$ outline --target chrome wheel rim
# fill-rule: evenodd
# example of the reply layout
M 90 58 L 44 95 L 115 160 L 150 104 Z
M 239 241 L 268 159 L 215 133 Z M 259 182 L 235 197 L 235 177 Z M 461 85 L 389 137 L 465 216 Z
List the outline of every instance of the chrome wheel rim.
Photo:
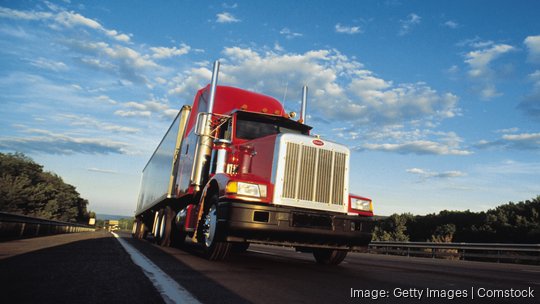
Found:
M 212 245 L 216 230 L 217 222 L 217 216 L 216 207 L 212 206 L 209 210 L 205 218 L 204 225 L 204 229 L 203 233 L 205 238 L 205 243 L 206 247 L 210 247 Z

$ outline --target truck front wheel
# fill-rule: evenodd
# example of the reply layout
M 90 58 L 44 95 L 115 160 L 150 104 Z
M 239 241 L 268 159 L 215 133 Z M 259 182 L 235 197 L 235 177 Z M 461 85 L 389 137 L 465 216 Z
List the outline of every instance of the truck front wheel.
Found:
M 337 265 L 341 263 L 345 258 L 348 252 L 348 251 L 344 250 L 328 249 L 320 248 L 318 248 L 313 250 L 313 254 L 317 263 L 327 265 Z
M 227 258 L 230 252 L 231 247 L 231 243 L 223 241 L 223 230 L 220 226 L 217 215 L 218 197 L 216 193 L 210 197 L 206 203 L 207 207 L 201 220 L 199 238 L 204 248 L 204 253 L 206 258 L 213 261 L 223 260 Z

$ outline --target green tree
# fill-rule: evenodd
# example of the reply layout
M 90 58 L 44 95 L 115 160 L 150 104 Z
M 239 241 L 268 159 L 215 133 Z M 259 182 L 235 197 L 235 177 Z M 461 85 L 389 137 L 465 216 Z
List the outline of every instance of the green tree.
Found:
M 28 157 L 21 153 L 9 154 L 0 153 L 0 211 L 9 212 L 57 220 L 75 222 L 87 222 L 89 217 L 87 209 L 88 201 L 80 197 L 75 187 L 64 182 L 61 177 L 53 173 L 43 171 L 43 167 Z
M 449 243 L 453 241 L 453 237 L 456 231 L 456 226 L 453 224 L 445 224 L 443 225 L 437 226 L 431 238 L 431 242 L 445 243 Z
M 414 220 L 414 216 L 410 213 L 400 214 L 394 214 L 387 218 L 378 222 L 373 232 L 373 241 L 409 241 L 409 236 L 407 233 L 407 222 Z

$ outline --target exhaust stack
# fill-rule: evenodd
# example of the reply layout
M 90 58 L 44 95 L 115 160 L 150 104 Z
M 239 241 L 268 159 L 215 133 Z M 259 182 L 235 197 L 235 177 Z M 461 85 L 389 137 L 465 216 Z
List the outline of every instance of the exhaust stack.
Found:
M 207 112 L 209 113 L 213 113 L 214 101 L 215 101 L 216 87 L 217 86 L 220 63 L 217 59 L 214 63 L 213 68 L 212 76 L 211 80 L 210 95 L 208 103 L 208 107 Z
M 300 116 L 299 121 L 304 124 L 306 124 L 306 113 L 307 99 L 308 89 L 307 85 L 304 85 L 302 91 L 302 100 Z
M 206 111 L 206 113 L 203 113 L 204 110 L 199 111 L 199 115 L 197 119 L 198 130 L 199 134 L 195 133 L 200 136 L 198 136 L 194 162 L 191 175 L 191 183 L 196 192 L 200 191 L 202 186 L 203 181 L 207 178 L 213 143 L 211 126 L 212 116 L 217 88 L 218 74 L 220 65 L 219 61 L 215 61 L 214 64 L 210 87 L 210 94 Z

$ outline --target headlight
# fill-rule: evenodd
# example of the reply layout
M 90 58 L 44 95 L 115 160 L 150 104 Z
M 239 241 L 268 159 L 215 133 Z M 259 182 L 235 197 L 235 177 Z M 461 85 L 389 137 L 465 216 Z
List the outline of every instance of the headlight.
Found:
M 366 200 L 352 197 L 351 200 L 351 208 L 356 210 L 365 211 L 373 211 L 372 203 L 370 200 Z
M 251 183 L 231 181 L 227 184 L 226 191 L 228 193 L 232 193 L 234 194 L 254 197 L 267 197 L 267 189 L 266 185 L 255 184 Z

